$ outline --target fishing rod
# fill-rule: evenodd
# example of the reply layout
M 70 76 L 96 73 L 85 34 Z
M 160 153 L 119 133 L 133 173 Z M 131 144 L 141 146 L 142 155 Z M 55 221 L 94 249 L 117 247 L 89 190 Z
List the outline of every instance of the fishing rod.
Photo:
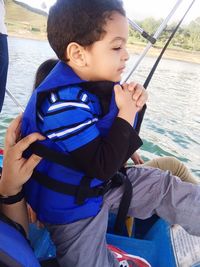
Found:
M 149 42 L 141 55 L 127 76 L 121 83 L 123 83 L 127 81 L 136 69 L 149 50 L 156 42 L 161 34 L 165 28 L 167 24 L 173 15 L 176 11 L 183 0 L 178 0 L 173 8 L 169 14 L 166 18 L 158 28 L 155 34 L 152 36 L 149 34 L 138 25 L 134 22 L 129 19 L 128 20 L 130 25 L 133 29 L 138 31 L 141 35 L 149 41 Z M 6 92 L 16 105 L 22 112 L 24 111 L 24 107 L 20 104 L 12 93 L 7 89 L 6 88 Z
M 159 63 L 162 58 L 163 55 L 172 39 L 176 33 L 183 21 L 186 16 L 196 0 L 193 0 L 189 6 L 181 19 L 177 25 L 168 39 L 161 52 L 149 74 L 144 84 L 144 88 L 147 89 L 148 86 L 155 71 L 156 70 Z
M 11 92 L 9 89 L 6 89 L 6 91 L 7 95 L 11 98 L 18 108 L 23 112 L 24 112 L 24 108 L 19 102 L 16 98 Z
M 149 34 L 136 23 L 135 22 L 130 20 L 129 18 L 128 21 L 132 28 L 139 32 L 143 37 L 153 44 L 155 44 L 156 40 L 154 37 Z M 24 112 L 24 108 L 19 102 L 16 98 L 11 92 L 10 90 L 6 89 L 6 92 L 8 96 L 12 99 L 15 104 L 20 110 L 22 112 Z
M 153 66 L 143 85 L 146 90 L 157 68 L 159 63 L 162 58 L 163 55 L 170 43 L 176 33 L 183 21 L 186 16 L 195 2 L 197 0 L 192 0 L 192 1 L 184 14 L 177 25 L 176 26 L 168 39 L 161 52 Z M 137 132 L 139 133 L 140 129 L 144 116 L 146 109 L 146 105 L 144 105 L 142 109 L 138 114 L 137 120 L 136 127 Z
M 156 43 L 156 39 L 151 35 L 148 33 L 143 29 L 135 22 L 131 20 L 128 18 L 129 25 L 134 29 L 140 33 L 141 35 L 142 36 L 151 43 L 154 44 Z
M 154 41 L 153 44 L 150 40 L 144 50 L 132 68 L 128 74 L 123 80 L 122 78 L 121 84 L 122 84 L 128 81 L 128 80 L 139 65 L 150 49 L 156 42 L 162 33 L 163 31 L 166 27 L 169 21 L 176 11 L 180 5 L 183 1 L 184 0 L 178 0 L 168 15 L 158 28 L 155 33 L 152 37 Z M 133 22 L 129 25 L 134 29 L 138 30 L 139 32 L 143 29 L 138 29 L 135 22 L 134 24 Z M 130 23 L 130 20 L 129 21 Z

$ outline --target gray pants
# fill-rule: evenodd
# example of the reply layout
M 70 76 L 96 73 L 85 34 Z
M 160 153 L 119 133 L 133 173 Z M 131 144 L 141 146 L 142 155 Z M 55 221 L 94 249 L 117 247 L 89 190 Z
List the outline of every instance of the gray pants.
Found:
M 156 214 L 167 221 L 171 224 L 178 223 L 190 233 L 196 235 L 200 235 L 200 186 L 189 183 L 183 182 L 178 178 L 172 175 L 167 171 L 146 167 L 137 168 L 133 167 L 128 171 L 128 175 L 133 187 L 133 195 L 128 215 L 143 219 L 147 218 L 154 214 Z M 118 263 L 115 259 L 111 252 L 108 251 L 106 245 L 106 234 L 108 215 L 109 211 L 117 212 L 118 207 L 123 193 L 123 185 L 121 187 L 110 191 L 105 195 L 102 209 L 96 217 L 89 218 L 65 225 L 47 225 L 48 229 L 55 244 L 57 249 L 57 257 L 61 267 L 119 267 Z

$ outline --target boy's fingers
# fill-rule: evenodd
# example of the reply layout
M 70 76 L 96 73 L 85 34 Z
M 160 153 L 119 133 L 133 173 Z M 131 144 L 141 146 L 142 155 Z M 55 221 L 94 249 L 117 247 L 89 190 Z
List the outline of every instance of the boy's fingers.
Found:
M 128 90 L 128 84 L 127 83 L 123 83 L 122 86 L 123 90 Z
M 128 85 L 128 89 L 130 92 L 134 92 L 137 85 L 137 83 L 133 82 L 132 82 Z
M 122 84 L 122 88 L 125 90 L 128 90 L 130 92 L 134 92 L 135 88 L 137 84 L 138 83 L 133 82 L 129 83 L 131 84 L 125 83 Z
M 143 91 L 143 86 L 137 84 L 137 86 L 135 88 L 135 92 L 134 92 L 132 97 L 134 101 L 137 101 L 141 95 Z
M 118 84 L 117 84 L 114 86 L 114 90 L 121 90 L 122 88 L 123 87 Z
M 139 98 L 136 104 L 138 107 L 143 107 L 146 102 L 148 98 L 148 94 L 145 90 L 145 92 L 143 92 L 141 96 Z
M 115 95 L 119 93 L 120 91 L 121 93 L 122 87 L 118 84 L 114 86 L 114 89 Z

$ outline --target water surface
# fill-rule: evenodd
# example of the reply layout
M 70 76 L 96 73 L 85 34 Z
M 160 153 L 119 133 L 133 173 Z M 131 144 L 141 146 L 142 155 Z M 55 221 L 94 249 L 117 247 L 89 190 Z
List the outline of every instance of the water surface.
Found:
M 140 153 L 146 160 L 151 159 L 157 156 L 172 155 L 182 160 L 190 169 L 194 174 L 200 178 L 200 83 L 200 66 L 196 64 L 164 59 L 160 64 L 148 88 L 149 96 L 148 107 L 140 134 L 144 142 L 143 146 Z M 25 106 L 33 88 L 34 75 L 40 63 L 49 58 L 54 57 L 54 54 L 47 42 L 24 39 L 13 38 L 9 38 L 10 65 L 7 86 L 12 92 L 23 106 Z M 2 113 L 0 115 L 0 143 L 2 144 L 6 128 L 11 120 L 20 112 L 13 102 L 6 96 Z M 133 75 L 132 79 L 137 81 L 143 83 L 155 60 L 154 58 L 146 57 L 143 61 L 138 69 Z M 132 55 L 129 61 L 127 69 L 130 69 L 133 63 L 136 59 L 138 55 Z

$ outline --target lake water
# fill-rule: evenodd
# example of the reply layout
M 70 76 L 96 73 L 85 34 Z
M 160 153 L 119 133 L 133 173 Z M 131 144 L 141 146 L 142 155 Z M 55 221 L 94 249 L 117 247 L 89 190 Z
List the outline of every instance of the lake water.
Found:
M 163 59 L 158 68 L 148 88 L 149 96 L 148 107 L 140 134 L 144 142 L 144 144 L 140 152 L 144 159 L 151 159 L 157 156 L 172 155 L 178 158 L 184 162 L 196 176 L 200 178 L 200 65 L 178 61 Z M 21 104 L 25 106 L 31 93 L 34 79 L 34 75 L 39 64 L 50 57 L 54 57 L 54 54 L 47 42 L 14 38 L 9 38 L 10 65 L 7 86 Z M 2 113 L 0 115 L 0 147 L 2 147 L 5 130 L 9 123 L 19 112 L 19 110 L 12 101 L 6 96 Z M 146 57 L 142 62 L 139 68 L 133 75 L 132 79 L 137 81 L 143 83 L 155 60 L 156 59 Z M 127 71 L 132 65 L 138 55 L 132 55 L 128 64 Z

